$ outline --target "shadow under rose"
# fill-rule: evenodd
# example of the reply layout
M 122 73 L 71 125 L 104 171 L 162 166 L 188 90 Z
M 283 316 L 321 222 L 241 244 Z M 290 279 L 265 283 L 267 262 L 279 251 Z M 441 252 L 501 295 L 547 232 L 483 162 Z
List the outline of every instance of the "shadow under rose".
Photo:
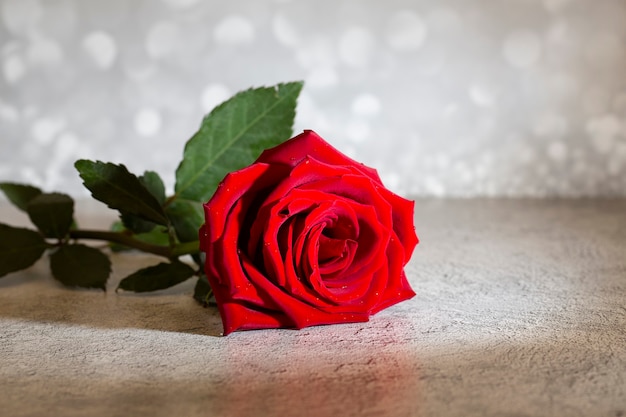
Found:
M 115 289 L 120 280 L 139 269 L 163 262 L 162 258 L 147 254 L 134 252 L 111 253 L 112 273 L 107 284 L 107 291 L 74 289 L 64 287 L 53 279 L 47 255 L 27 269 L 0 278 L 0 321 L 4 318 L 44 323 L 60 323 L 105 329 L 132 328 L 186 333 L 210 336 L 221 336 L 223 325 L 216 307 L 202 308 L 192 297 L 195 279 L 191 279 L 172 288 L 152 293 L 137 294 L 131 293 L 116 293 Z M 77 220 L 81 227 L 100 229 L 118 219 L 113 212 L 103 210 L 102 204 L 94 200 L 77 200 L 76 205 Z M 0 215 L 2 222 L 16 226 L 33 228 L 26 214 L 0 200 Z
M 114 255 L 113 265 L 115 269 L 106 293 L 98 290 L 67 289 L 52 279 L 47 260 L 40 261 L 30 268 L 3 279 L 0 294 L 0 317 L 42 322 L 54 322 L 100 328 L 133 328 L 187 333 L 211 336 L 220 336 L 222 332 L 221 318 L 216 307 L 203 308 L 192 298 L 194 279 L 167 290 L 149 294 L 116 293 L 114 289 L 121 278 L 139 268 L 158 262 L 157 258 L 128 255 L 120 256 Z

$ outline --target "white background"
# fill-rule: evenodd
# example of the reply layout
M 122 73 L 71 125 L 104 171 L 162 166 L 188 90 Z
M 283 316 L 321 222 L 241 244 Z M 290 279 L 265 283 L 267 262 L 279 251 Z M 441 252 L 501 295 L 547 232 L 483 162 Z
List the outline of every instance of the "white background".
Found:
M 302 1 L 253 0 L 224 2 L 191 0 L 134 1 L 130 0 L 0 0 L 0 181 L 28 182 L 79 196 L 86 194 L 72 165 L 75 159 L 88 158 L 124 163 L 135 173 L 151 168 L 162 174 L 171 189 L 184 142 L 193 134 L 204 114 L 220 101 L 245 88 L 298 79 L 307 81 L 299 105 L 296 130 L 313 129 L 342 151 L 378 169 L 389 188 L 406 195 L 465 196 L 487 195 L 542 196 L 565 195 L 626 195 L 626 2 L 618 0 L 586 0 Z

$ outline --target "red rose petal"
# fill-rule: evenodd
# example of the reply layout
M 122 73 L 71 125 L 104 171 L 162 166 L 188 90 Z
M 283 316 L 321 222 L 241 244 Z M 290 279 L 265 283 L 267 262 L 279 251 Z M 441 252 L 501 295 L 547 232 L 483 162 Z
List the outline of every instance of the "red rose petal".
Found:
M 234 330 L 276 327 L 303 327 L 320 324 L 367 321 L 369 315 L 396 303 L 414 296 L 402 268 L 408 261 L 418 240 L 412 225 L 414 204 L 384 188 L 376 171 L 356 162 L 339 152 L 310 130 L 262 154 L 255 164 L 227 176 L 205 207 L 206 223 L 200 231 L 201 249 L 206 252 L 206 272 L 223 319 L 226 335 Z
M 410 286 L 402 269 L 403 263 L 399 261 L 399 254 L 403 253 L 401 242 L 398 238 L 393 238 L 390 242 L 387 252 L 389 259 L 388 268 L 389 268 L 387 285 L 378 304 L 374 308 L 371 313 L 374 314 L 390 306 L 413 297 L 415 293 Z
M 279 288 L 273 285 L 248 261 L 244 261 L 243 266 L 252 281 L 266 297 L 274 300 L 281 310 L 292 324 L 281 327 L 293 327 L 299 329 L 314 325 L 344 323 L 349 322 L 363 322 L 368 321 L 369 317 L 368 313 L 342 312 L 330 313 L 319 309 L 303 302 L 286 293 Z
M 391 205 L 392 209 L 393 228 L 401 243 L 405 254 L 403 265 L 407 263 L 416 246 L 419 242 L 413 225 L 414 209 L 415 202 L 403 198 L 381 187 L 378 191 Z
M 312 130 L 305 130 L 304 132 L 285 142 L 273 148 L 264 151 L 257 160 L 257 162 L 280 165 L 285 164 L 291 167 L 294 167 L 302 162 L 306 157 L 310 157 L 322 162 L 330 165 L 355 167 L 362 173 L 378 183 L 382 183 L 376 170 L 354 160 L 340 152 L 329 144 Z
M 254 164 L 240 170 L 233 172 L 227 175 L 219 185 L 211 200 L 204 205 L 207 222 L 211 227 L 207 229 L 207 237 L 211 243 L 222 235 L 225 218 L 233 205 L 239 199 L 245 194 L 249 195 L 274 184 L 281 178 L 285 176 L 285 170 L 280 167 L 263 164 Z
M 273 328 L 288 327 L 292 327 L 292 321 L 283 313 L 279 311 L 270 311 L 260 310 L 255 307 L 249 307 L 244 304 L 237 302 L 230 302 L 226 301 L 218 304 L 223 323 L 224 335 L 227 335 L 237 330 L 249 330 Z

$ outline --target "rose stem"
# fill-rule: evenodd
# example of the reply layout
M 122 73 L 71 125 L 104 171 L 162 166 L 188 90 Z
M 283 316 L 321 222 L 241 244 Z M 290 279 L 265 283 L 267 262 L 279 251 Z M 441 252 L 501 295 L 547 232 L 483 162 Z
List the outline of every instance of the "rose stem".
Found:
M 69 234 L 70 238 L 77 239 L 84 239 L 103 240 L 117 243 L 146 252 L 166 257 L 170 257 L 170 249 L 166 246 L 155 245 L 143 242 L 121 233 L 105 231 L 91 230 L 70 230 Z
M 200 252 L 199 247 L 199 241 L 191 241 L 193 242 L 188 242 L 177 244 L 173 249 L 172 247 L 171 255 L 175 257 L 186 255 L 196 254 Z
M 122 233 L 105 231 L 91 230 L 71 230 L 69 234 L 70 238 L 75 239 L 86 239 L 101 240 L 118 243 L 128 247 L 134 248 L 145 252 L 154 254 L 168 258 L 174 258 L 189 254 L 194 254 L 199 252 L 199 241 L 189 242 L 178 244 L 172 248 L 167 246 L 155 245 L 140 241 Z

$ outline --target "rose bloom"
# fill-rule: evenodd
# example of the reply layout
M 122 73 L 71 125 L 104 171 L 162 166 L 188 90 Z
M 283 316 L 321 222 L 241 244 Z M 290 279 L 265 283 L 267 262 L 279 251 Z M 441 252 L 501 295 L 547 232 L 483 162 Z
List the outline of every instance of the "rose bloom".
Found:
M 312 131 L 305 132 L 265 152 L 251 165 L 226 176 L 209 202 L 204 205 L 206 220 L 200 231 L 200 248 L 206 253 L 205 272 L 214 293 L 224 326 L 224 335 L 237 330 L 271 328 L 301 328 L 314 325 L 367 321 L 370 315 L 415 295 L 408 283 L 403 268 L 408 261 L 418 241 L 413 224 L 414 203 L 395 194 L 385 188 L 375 170 L 353 160 L 339 152 Z

